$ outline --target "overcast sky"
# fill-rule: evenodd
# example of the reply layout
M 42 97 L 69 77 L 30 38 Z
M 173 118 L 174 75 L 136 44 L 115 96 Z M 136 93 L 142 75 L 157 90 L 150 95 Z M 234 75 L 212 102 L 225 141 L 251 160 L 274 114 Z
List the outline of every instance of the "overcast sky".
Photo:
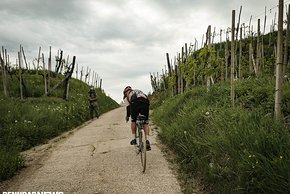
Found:
M 142 90 L 147 93 L 151 91 L 149 72 L 162 72 L 166 64 L 167 51 L 172 59 L 185 43 L 193 43 L 196 38 L 200 44 L 209 24 L 218 31 L 231 26 L 231 11 L 236 9 L 236 17 L 238 17 L 240 6 L 243 6 L 241 22 L 249 23 L 251 15 L 253 15 L 252 23 L 256 23 L 259 17 L 264 22 L 264 15 L 265 5 L 267 9 L 267 24 L 270 25 L 277 10 L 278 0 L 0 0 L 0 46 L 4 46 L 8 51 L 10 58 L 16 57 L 21 43 L 30 62 L 37 57 L 40 45 L 47 59 L 49 46 L 52 46 L 52 54 L 56 56 L 58 48 L 64 51 L 64 56 L 75 56 L 80 67 L 89 68 L 97 73 L 103 80 L 103 88 L 108 95 L 118 102 L 122 101 L 122 92 L 124 87 L 128 85 Z M 285 4 L 290 2 L 285 0 Z

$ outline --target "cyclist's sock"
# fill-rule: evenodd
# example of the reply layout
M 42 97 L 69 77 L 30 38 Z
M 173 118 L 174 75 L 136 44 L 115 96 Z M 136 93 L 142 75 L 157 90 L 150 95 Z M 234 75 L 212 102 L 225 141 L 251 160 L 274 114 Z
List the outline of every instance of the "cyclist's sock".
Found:
M 132 134 L 132 139 L 136 139 L 136 134 Z

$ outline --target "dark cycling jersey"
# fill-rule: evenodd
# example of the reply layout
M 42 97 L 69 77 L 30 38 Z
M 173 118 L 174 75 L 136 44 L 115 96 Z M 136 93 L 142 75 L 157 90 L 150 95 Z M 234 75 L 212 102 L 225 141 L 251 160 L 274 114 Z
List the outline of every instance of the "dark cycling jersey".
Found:
M 146 120 L 148 120 L 149 112 L 149 101 L 147 95 L 145 94 L 140 90 L 134 89 L 136 90 L 132 90 L 129 94 L 129 98 L 128 100 L 130 104 L 131 105 L 127 106 L 127 117 L 129 117 L 131 116 L 132 121 L 135 122 L 137 117 L 139 114 L 139 113 L 145 116 L 146 118 Z
M 149 103 L 147 95 L 145 94 L 140 90 L 139 90 L 135 89 L 137 90 L 132 90 L 129 95 L 129 103 L 133 102 L 132 101 L 140 100 L 144 101 L 143 100 L 148 101 L 148 103 Z

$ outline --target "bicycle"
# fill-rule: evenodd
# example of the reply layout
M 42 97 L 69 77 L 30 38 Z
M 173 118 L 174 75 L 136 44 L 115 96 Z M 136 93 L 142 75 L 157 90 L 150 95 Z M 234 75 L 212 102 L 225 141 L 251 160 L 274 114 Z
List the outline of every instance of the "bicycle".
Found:
M 136 133 L 137 143 L 135 147 L 136 147 L 137 151 L 137 155 L 140 154 L 142 167 L 142 172 L 144 173 L 146 169 L 146 154 L 147 150 L 146 143 L 146 138 L 144 129 L 144 125 L 146 118 L 144 115 L 140 115 L 140 113 L 137 117 L 136 122 L 136 126 L 137 130 Z

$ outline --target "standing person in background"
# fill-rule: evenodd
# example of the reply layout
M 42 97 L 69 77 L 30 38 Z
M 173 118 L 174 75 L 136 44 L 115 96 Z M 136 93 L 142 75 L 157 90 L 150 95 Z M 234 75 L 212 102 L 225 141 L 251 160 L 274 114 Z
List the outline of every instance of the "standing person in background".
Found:
M 130 143 L 131 145 L 135 145 L 137 144 L 136 139 L 136 120 L 139 113 L 145 116 L 146 120 L 144 126 L 145 135 L 146 141 L 146 147 L 148 151 L 151 150 L 151 146 L 149 141 L 147 138 L 149 135 L 149 128 L 148 124 L 149 114 L 149 106 L 150 104 L 147 95 L 145 94 L 141 91 L 137 89 L 133 89 L 129 86 L 127 86 L 123 91 L 123 95 L 124 95 L 123 99 L 125 99 L 129 104 L 126 108 L 127 112 L 126 117 L 126 122 L 130 121 L 129 120 L 130 115 L 131 117 L 131 125 L 132 139 Z
M 95 117 L 99 118 L 97 117 L 99 117 L 99 113 L 97 99 L 97 94 L 95 88 L 92 86 L 89 91 L 88 94 L 89 107 L 90 111 L 90 116 L 92 120 Z

